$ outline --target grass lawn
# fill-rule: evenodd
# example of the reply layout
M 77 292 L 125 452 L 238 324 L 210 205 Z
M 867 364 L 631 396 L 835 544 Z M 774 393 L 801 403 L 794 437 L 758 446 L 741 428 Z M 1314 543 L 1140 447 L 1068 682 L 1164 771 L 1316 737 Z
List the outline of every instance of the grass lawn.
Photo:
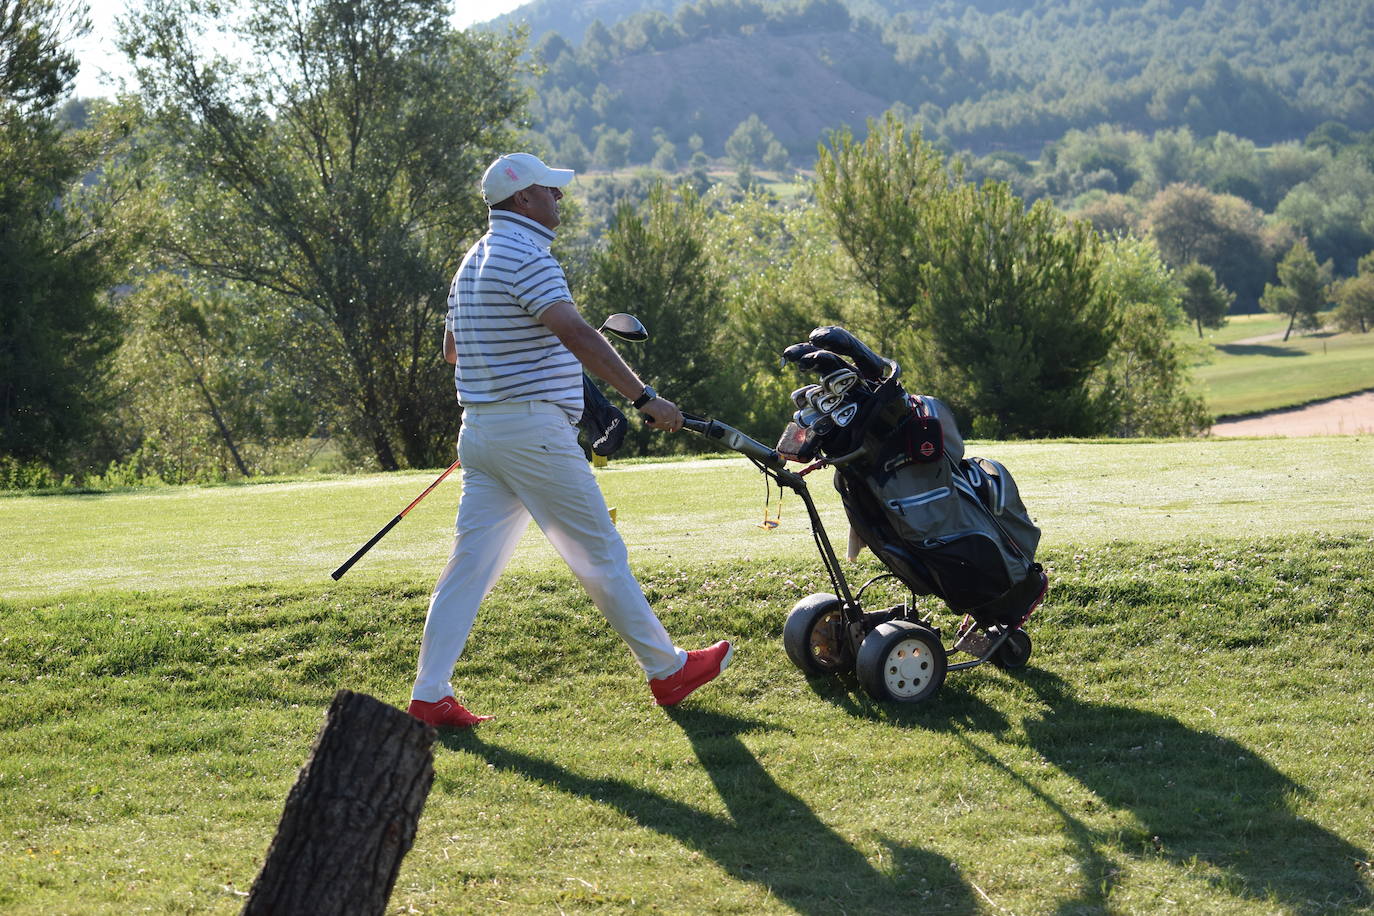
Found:
M 779 639 L 785 611 L 806 593 L 827 589 L 798 500 L 784 500 L 782 528 L 762 531 L 762 479 L 740 460 L 614 465 L 600 475 L 650 599 L 683 645 L 734 638 L 738 659 L 724 677 L 670 713 L 653 707 L 627 653 L 582 592 L 533 534 L 489 599 L 458 674 L 467 702 L 498 717 L 472 733 L 445 734 L 435 749 L 436 781 L 391 901 L 394 913 L 1366 913 L 1374 911 L 1374 766 L 1367 747 L 1374 706 L 1365 660 L 1374 649 L 1367 621 L 1374 597 L 1374 501 L 1366 482 L 1368 439 L 973 444 L 1010 465 L 1044 530 L 1051 596 L 1030 627 L 1036 649 L 1029 670 L 955 672 L 935 700 L 915 708 L 871 703 L 850 678 L 807 680 L 786 661 Z M 0 913 L 236 912 L 261 863 L 286 795 L 338 688 L 405 703 L 429 585 L 442 560 L 458 485 L 445 483 L 339 584 L 327 573 L 429 483 L 432 473 L 133 493 L 0 499 L 8 555 L 0 586 Z M 835 537 L 844 533 L 827 479 L 812 485 Z
M 1178 339 L 1197 347 L 1198 363 L 1192 370 L 1211 411 L 1219 417 L 1236 416 L 1299 405 L 1374 388 L 1374 334 L 1330 333 L 1293 334 L 1286 343 L 1280 338 L 1287 326 L 1286 316 L 1260 315 L 1232 316 L 1224 328 L 1207 332 L 1201 347 L 1194 331 L 1177 331 Z M 1280 337 L 1266 340 L 1253 339 L 1276 334 Z

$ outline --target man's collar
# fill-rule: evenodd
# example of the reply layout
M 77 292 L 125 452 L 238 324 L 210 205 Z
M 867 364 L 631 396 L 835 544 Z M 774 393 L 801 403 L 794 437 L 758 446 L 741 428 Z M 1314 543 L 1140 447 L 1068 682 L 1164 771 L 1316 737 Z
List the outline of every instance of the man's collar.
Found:
M 490 230 L 494 231 L 500 228 L 512 228 L 524 231 L 533 236 L 538 243 L 547 248 L 556 237 L 554 231 L 535 221 L 512 211 L 504 210 L 489 210 L 489 224 Z

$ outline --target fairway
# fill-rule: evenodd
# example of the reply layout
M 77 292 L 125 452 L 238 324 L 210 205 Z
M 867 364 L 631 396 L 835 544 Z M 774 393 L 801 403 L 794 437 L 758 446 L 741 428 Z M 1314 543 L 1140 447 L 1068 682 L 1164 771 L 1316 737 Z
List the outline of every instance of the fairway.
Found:
M 806 593 L 828 589 L 799 499 L 784 496 L 780 528 L 763 530 L 764 482 L 738 459 L 615 464 L 598 473 L 648 595 L 674 637 L 690 648 L 724 636 L 737 642 L 736 661 L 723 677 L 671 712 L 655 708 L 624 647 L 534 531 L 487 603 L 457 676 L 465 701 L 496 720 L 435 744 L 436 780 L 391 901 L 391 913 L 1265 913 L 1371 913 L 1374 773 L 1367 746 L 1374 710 L 1366 660 L 1374 653 L 1374 511 L 1367 436 L 1295 440 L 970 443 L 970 451 L 1006 462 L 1043 529 L 1052 592 L 1029 628 L 1036 645 L 1029 670 L 1014 674 L 987 667 L 953 674 L 933 701 L 914 707 L 872 703 L 850 678 L 806 679 L 787 662 L 779 637 L 786 610 Z M 333 693 L 343 687 L 405 704 L 429 586 L 445 557 L 460 483 L 446 481 L 338 584 L 327 574 L 424 488 L 437 471 L 251 485 L 0 499 L 6 553 L 0 635 L 0 912 L 15 913 L 238 912 Z M 809 478 L 833 538 L 844 543 L 843 515 L 826 471 Z M 865 554 L 855 578 L 881 571 Z
M 0 598 L 49 595 L 88 589 L 166 589 L 241 584 L 331 584 L 327 575 L 425 488 L 437 474 L 428 471 L 299 482 L 69 496 L 0 497 L 0 530 L 7 531 L 8 571 L 0 581 Z M 1050 546 L 1065 546 L 1121 540 L 1158 542 L 1231 537 L 1242 532 L 1339 533 L 1374 529 L 1374 495 L 1367 478 L 1372 445 L 1368 436 L 1279 440 L 1209 440 L 1151 443 L 1053 442 L 968 444 L 968 454 L 993 456 L 1013 469 Z M 637 565 L 666 566 L 724 555 L 743 560 L 803 557 L 813 549 L 804 509 L 794 494 L 783 495 L 781 527 L 763 530 L 765 489 L 762 477 L 742 458 L 610 465 L 597 475 Z M 362 583 L 403 576 L 428 585 L 447 555 L 460 484 L 455 474 L 409 514 L 343 581 Z M 826 470 L 809 479 L 831 535 L 843 543 L 843 511 Z M 547 543 L 531 528 L 514 561 L 515 568 L 535 568 L 557 560 Z M 778 492 L 773 488 L 768 512 L 776 512 Z
M 1174 339 L 1193 347 L 1201 346 L 1201 362 L 1191 369 L 1209 410 L 1219 417 L 1238 416 L 1295 406 L 1374 388 L 1374 334 L 1320 332 L 1314 333 L 1294 332 L 1286 342 L 1282 338 L 1288 320 L 1283 316 L 1261 315 L 1232 316 L 1224 328 L 1208 331 L 1205 343 L 1179 329 Z

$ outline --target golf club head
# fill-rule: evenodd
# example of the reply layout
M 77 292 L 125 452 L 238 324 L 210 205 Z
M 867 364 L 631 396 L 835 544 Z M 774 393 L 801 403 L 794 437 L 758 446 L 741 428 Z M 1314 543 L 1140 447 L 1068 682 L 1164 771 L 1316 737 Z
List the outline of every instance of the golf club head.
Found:
M 808 405 L 794 413 L 793 420 L 800 426 L 804 428 L 809 428 L 823 415 L 812 406 Z
M 648 339 L 649 334 L 646 328 L 638 318 L 627 313 L 613 313 L 605 319 L 599 330 L 603 332 L 607 331 L 624 340 L 636 342 Z
M 813 386 L 808 391 L 808 405 L 821 414 L 828 414 L 835 410 L 843 402 L 843 396 L 834 394 L 821 386 Z
M 859 408 L 857 403 L 850 402 L 840 407 L 828 416 L 838 426 L 842 428 L 848 426 L 857 413 Z
M 822 378 L 821 385 L 828 391 L 838 396 L 843 396 L 860 380 L 857 372 L 848 368 L 844 368 L 828 374 Z
M 794 390 L 790 396 L 793 403 L 799 409 L 803 408 L 807 405 L 810 392 L 819 386 L 811 385 L 807 385 Z
M 828 326 L 814 329 L 809 336 L 809 341 L 815 345 L 849 357 L 854 360 L 860 374 L 866 379 L 872 381 L 880 381 L 890 365 L 889 361 L 877 354 L 844 328 L 836 326 Z
M 836 426 L 834 419 L 831 416 L 827 415 L 818 418 L 811 428 L 815 435 L 823 437 L 833 432 Z

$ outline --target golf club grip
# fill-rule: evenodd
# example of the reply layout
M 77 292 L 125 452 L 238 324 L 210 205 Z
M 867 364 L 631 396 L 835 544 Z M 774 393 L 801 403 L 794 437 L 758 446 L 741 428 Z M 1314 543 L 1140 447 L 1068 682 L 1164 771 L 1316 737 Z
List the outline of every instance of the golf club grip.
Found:
M 380 530 L 353 555 L 339 567 L 330 574 L 335 581 L 339 579 L 404 517 L 404 513 L 397 515 Z
M 784 467 L 785 463 L 776 451 L 746 435 L 734 428 L 715 420 L 684 413 L 684 427 L 711 439 L 717 440 L 727 447 L 760 461 L 769 467 L 776 469 Z

